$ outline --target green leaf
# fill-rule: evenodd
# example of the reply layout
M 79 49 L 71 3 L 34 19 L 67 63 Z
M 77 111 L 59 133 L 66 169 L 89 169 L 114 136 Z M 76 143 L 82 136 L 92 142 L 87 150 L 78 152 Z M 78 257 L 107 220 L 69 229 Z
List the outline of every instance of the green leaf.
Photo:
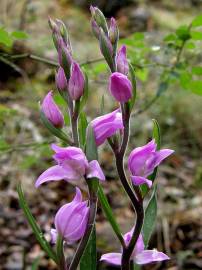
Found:
M 174 33 L 170 33 L 172 34 L 169 34 L 164 37 L 164 41 L 170 43 L 171 42 L 175 42 L 177 38 L 175 34 Z
M 97 160 L 98 160 L 98 155 L 97 148 L 95 140 L 94 131 L 91 125 L 88 125 L 87 131 L 86 146 L 86 156 L 88 160 L 88 161 Z
M 182 88 L 187 89 L 189 84 L 192 79 L 192 77 L 189 71 L 183 70 L 180 75 L 180 86 L 181 84 Z
M 133 36 L 134 40 L 144 40 L 144 33 L 140 32 L 136 32 Z
M 0 44 L 2 44 L 6 46 L 11 48 L 13 43 L 13 41 L 11 37 L 7 31 L 5 29 L 1 28 L 0 29 Z
M 192 67 L 192 74 L 197 75 L 202 75 L 202 66 L 197 66 L 199 67 Z
M 32 264 L 31 269 L 32 270 L 38 270 L 39 269 L 40 259 L 41 259 L 39 255 L 38 257 L 35 258 Z
M 18 194 L 19 198 L 19 202 L 21 207 L 28 222 L 31 227 L 36 238 L 39 243 L 44 250 L 51 259 L 57 264 L 57 258 L 55 253 L 48 242 L 45 238 L 41 230 L 37 224 L 31 212 L 27 203 L 23 192 L 21 186 L 21 184 L 18 184 L 17 189 Z
M 191 80 L 188 86 L 189 90 L 194 93 L 198 95 L 202 95 L 202 81 L 198 80 L 193 80 L 192 82 Z
M 152 234 L 153 230 L 155 226 L 157 214 L 157 199 L 156 190 L 157 190 L 156 186 L 155 186 L 150 200 L 147 206 L 145 211 L 145 215 L 143 227 L 142 232 L 143 232 L 143 236 L 145 247 L 146 250 L 148 245 L 148 244 Z
M 152 138 L 156 140 L 155 141 L 157 145 L 157 150 L 160 150 L 161 144 L 161 140 L 160 127 L 158 123 L 155 119 L 152 119 L 153 123 L 153 131 Z
M 105 215 L 106 215 L 107 219 L 109 222 L 113 230 L 117 237 L 120 241 L 122 243 L 124 242 L 121 231 L 118 224 L 117 223 L 114 216 L 113 212 L 109 203 L 106 196 L 105 195 L 101 186 L 100 184 L 99 186 L 98 193 L 98 197 Z
M 101 99 L 100 110 L 100 114 L 103 115 L 104 114 L 104 110 L 105 104 L 104 94 L 103 94 Z
M 70 143 L 70 139 L 68 137 L 63 131 L 59 129 L 54 127 L 50 121 L 46 118 L 45 114 L 41 111 L 40 112 L 40 116 L 41 120 L 46 128 L 54 135 L 59 138 L 65 142 L 69 144 Z
M 97 261 L 96 244 L 96 231 L 95 227 L 94 227 L 87 245 L 81 259 L 80 264 L 80 270 L 96 270 L 97 266 Z
M 136 77 L 142 81 L 145 82 L 148 78 L 148 76 L 149 72 L 147 68 L 140 68 L 142 69 L 137 69 L 136 72 Z
M 82 148 L 84 149 L 84 148 L 86 141 L 86 131 L 88 123 L 87 120 L 85 112 L 82 111 L 79 116 L 79 123 L 78 127 L 79 133 L 79 137 Z
M 130 110 L 131 112 L 135 103 L 137 94 L 136 89 L 137 91 L 136 86 L 136 78 L 133 66 L 130 64 L 129 63 L 129 68 L 131 79 L 132 84 L 133 88 L 133 95 L 131 100 L 130 101 Z
M 201 14 L 196 17 L 195 18 L 192 22 L 192 27 L 195 27 L 202 26 L 202 14 Z
M 200 40 L 198 41 L 202 40 L 202 32 L 196 31 L 191 31 L 191 36 L 193 40 Z
M 190 31 L 189 27 L 187 26 L 180 26 L 176 31 L 176 33 L 179 39 L 182 39 L 180 40 L 185 41 L 191 38 Z
M 13 31 L 11 34 L 12 37 L 16 39 L 27 39 L 28 38 L 28 34 L 23 31 Z

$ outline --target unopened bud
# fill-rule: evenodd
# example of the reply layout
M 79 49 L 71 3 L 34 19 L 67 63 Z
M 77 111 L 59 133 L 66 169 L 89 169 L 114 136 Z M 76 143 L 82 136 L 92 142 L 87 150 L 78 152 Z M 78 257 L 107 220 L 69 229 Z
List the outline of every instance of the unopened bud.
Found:
M 59 40 L 58 46 L 59 44 L 58 49 L 58 60 L 60 65 L 64 70 L 67 77 L 67 79 L 69 79 L 71 66 L 72 60 L 71 52 L 70 51 L 62 39 L 61 37 Z
M 117 71 L 125 75 L 128 75 L 129 70 L 129 66 L 126 53 L 126 47 L 124 44 L 119 50 L 117 54 L 116 61 Z
M 92 31 L 95 37 L 99 40 L 100 33 L 100 29 L 97 24 L 95 20 L 93 19 L 91 19 L 91 25 Z
M 114 71 L 114 65 L 112 55 L 113 57 L 113 48 L 111 43 L 109 39 L 105 34 L 103 30 L 100 27 L 100 38 L 99 40 L 100 44 L 100 48 L 101 52 L 103 55 L 111 70 Z
M 108 35 L 108 28 L 106 20 L 104 15 L 101 11 L 101 10 L 96 7 L 91 6 L 90 8 L 93 19 L 95 20 L 98 26 L 102 28 L 106 35 Z
M 118 41 L 119 36 L 119 32 L 117 24 L 115 19 L 112 17 L 110 23 L 109 34 L 109 38 L 112 44 L 116 44 Z
M 52 91 L 50 91 L 45 97 L 42 104 L 42 111 L 47 119 L 51 122 L 51 124 L 57 128 L 62 128 L 64 125 L 64 118 L 60 110 L 56 104 L 55 103 L 52 96 Z
M 73 62 L 71 72 L 71 74 L 68 85 L 68 91 L 70 96 L 72 100 L 78 100 L 83 94 L 85 81 L 83 73 L 81 69 L 80 68 L 79 64 L 78 64 L 75 62 Z

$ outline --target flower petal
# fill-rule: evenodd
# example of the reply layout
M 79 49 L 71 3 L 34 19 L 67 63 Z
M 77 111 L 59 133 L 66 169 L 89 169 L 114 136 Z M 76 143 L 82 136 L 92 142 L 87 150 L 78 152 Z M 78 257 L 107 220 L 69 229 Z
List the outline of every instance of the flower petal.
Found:
M 150 175 L 153 171 L 155 167 L 156 167 L 166 158 L 171 155 L 174 151 L 170 149 L 163 149 L 161 150 L 156 152 L 152 154 L 148 161 L 146 163 L 146 173 L 145 177 L 146 176 Z
M 136 264 L 141 264 L 139 265 L 147 264 L 153 262 L 157 262 L 166 260 L 170 259 L 167 255 L 162 252 L 160 252 L 156 250 L 145 250 L 143 251 L 136 256 L 134 260 Z
M 148 159 L 156 149 L 156 144 L 154 139 L 147 144 L 141 147 L 138 147 L 133 150 L 130 154 L 129 156 L 128 163 L 129 169 L 133 175 L 139 175 L 143 176 L 144 174 L 145 166 L 146 162 Z
M 105 176 L 97 160 L 92 160 L 94 161 L 89 162 L 89 166 L 87 170 L 87 175 L 86 173 L 87 178 L 93 178 L 93 177 L 97 178 L 102 181 L 106 180 L 105 179 Z
M 121 265 L 121 260 L 122 254 L 120 253 L 109 253 L 102 255 L 100 259 L 100 261 L 105 261 L 109 263 L 110 264 L 117 265 Z
M 138 176 L 131 176 L 131 179 L 134 185 L 137 186 L 144 184 L 146 184 L 150 189 L 152 186 L 152 181 L 144 177 Z
M 42 173 L 37 180 L 35 184 L 36 189 L 37 188 L 42 184 L 46 182 L 53 181 L 58 181 L 64 179 L 64 180 L 68 180 L 69 178 L 69 173 L 60 166 L 58 165 L 51 167 Z
M 56 229 L 51 228 L 50 235 L 51 233 L 51 243 L 54 244 L 57 242 L 57 238 L 58 234 Z

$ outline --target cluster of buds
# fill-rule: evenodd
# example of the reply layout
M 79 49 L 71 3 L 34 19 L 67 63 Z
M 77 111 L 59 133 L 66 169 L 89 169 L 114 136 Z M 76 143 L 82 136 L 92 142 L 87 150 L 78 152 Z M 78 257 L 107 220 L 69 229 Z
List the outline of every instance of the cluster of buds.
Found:
M 154 187 L 152 175 L 163 160 L 174 152 L 169 149 L 159 149 L 158 141 L 152 140 L 144 146 L 135 148 L 128 156 L 128 169 L 130 173 L 130 179 L 127 179 L 124 166 L 124 158 L 129 137 L 130 117 L 135 98 L 136 85 L 135 80 L 127 59 L 125 44 L 117 52 L 117 46 L 119 38 L 119 33 L 116 20 L 111 18 L 109 28 L 103 14 L 97 7 L 91 7 L 92 18 L 91 23 L 94 34 L 99 41 L 101 51 L 111 71 L 109 78 L 109 91 L 118 104 L 118 109 L 93 119 L 89 124 L 79 126 L 85 138 L 82 145 L 78 129 L 78 123 L 83 102 L 87 81 L 78 63 L 74 62 L 69 36 L 63 21 L 50 19 L 49 23 L 52 30 L 53 39 L 58 55 L 59 68 L 56 73 L 55 80 L 58 91 L 68 105 L 71 122 L 71 139 L 61 130 L 64 126 L 64 116 L 54 101 L 52 91 L 47 94 L 42 103 L 41 109 L 43 122 L 52 133 L 66 143 L 65 148 L 52 143 L 51 147 L 54 152 L 53 158 L 56 164 L 43 172 L 38 178 L 35 184 L 36 188 L 47 182 L 64 180 L 76 187 L 76 194 L 74 199 L 60 208 L 55 216 L 54 227 L 51 231 L 52 242 L 58 245 L 56 249 L 58 258 L 55 260 L 61 270 L 66 270 L 67 268 L 64 262 L 63 243 L 72 244 L 82 238 L 80 245 L 68 269 L 76 270 L 83 254 L 94 226 L 98 199 L 103 203 L 106 215 L 110 222 L 113 218 L 108 205 L 104 192 L 99 198 L 100 183 L 105 180 L 105 176 L 97 159 L 97 148 L 108 141 L 115 156 L 117 171 L 121 182 L 137 214 L 136 226 L 131 231 L 124 235 L 116 231 L 122 246 L 121 253 L 108 253 L 101 256 L 101 261 L 116 265 L 121 265 L 123 270 L 130 270 L 131 261 L 137 264 L 145 264 L 169 259 L 167 255 L 156 250 L 145 250 L 142 234 L 142 228 L 144 221 L 144 207 L 143 203 L 145 195 L 142 191 L 142 187 L 147 188 L 147 192 Z M 78 186 L 82 178 L 86 182 L 88 189 L 88 199 L 83 201 L 81 191 Z M 111 226 L 114 229 L 115 220 Z
M 79 102 L 84 93 L 85 85 L 85 77 L 78 63 L 73 59 L 71 46 L 70 41 L 67 30 L 63 22 L 59 20 L 55 20 L 49 19 L 49 24 L 52 30 L 53 39 L 58 55 L 59 68 L 56 72 L 55 79 L 56 86 L 59 92 L 64 99 L 68 102 L 70 111 L 71 117 L 76 114 L 75 110 L 76 110 L 75 102 Z M 58 107 L 54 102 L 52 94 L 52 91 L 47 94 L 44 100 L 42 106 L 42 111 L 45 116 L 54 127 L 58 128 L 62 128 L 64 125 L 63 115 Z

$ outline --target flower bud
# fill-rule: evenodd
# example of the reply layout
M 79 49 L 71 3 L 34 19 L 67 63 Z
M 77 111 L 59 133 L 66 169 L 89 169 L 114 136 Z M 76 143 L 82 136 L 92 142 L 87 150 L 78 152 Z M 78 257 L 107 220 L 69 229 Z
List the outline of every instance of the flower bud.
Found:
M 116 59 L 117 71 L 125 75 L 128 75 L 129 69 L 129 68 L 126 52 L 126 47 L 124 44 L 119 50 L 117 54 L 117 55 Z
M 60 66 L 64 69 L 65 75 L 66 73 L 67 79 L 68 79 L 70 75 L 70 71 L 72 62 L 72 58 L 70 49 L 65 44 L 61 37 L 58 43 L 58 59 Z
M 112 55 L 113 57 L 113 47 L 110 40 L 109 39 L 105 34 L 101 28 L 100 29 L 100 39 L 99 37 L 100 48 L 101 52 L 109 66 L 112 71 L 114 71 L 115 67 L 114 66 Z
M 58 89 L 60 92 L 67 91 L 67 81 L 64 71 L 62 67 L 59 67 L 59 68 L 56 74 L 55 79 L 56 85 Z
M 56 23 L 58 27 L 59 32 L 63 40 L 66 45 L 70 45 L 69 42 L 68 33 L 67 29 L 65 25 L 61 20 L 57 19 L 56 18 Z
M 80 68 L 79 64 L 75 62 L 73 62 L 71 70 L 71 75 L 69 80 L 68 87 L 69 94 L 72 100 L 78 100 L 83 94 L 85 81 L 83 73 L 81 69 Z
M 95 20 L 93 19 L 91 19 L 91 25 L 92 31 L 95 37 L 99 40 L 100 33 L 100 29 Z
M 60 110 L 56 104 L 55 103 L 52 96 L 52 91 L 50 91 L 45 97 L 42 104 L 42 111 L 45 115 L 46 117 L 52 124 L 54 126 L 57 128 L 62 128 L 64 125 L 64 119 L 62 114 Z
M 116 44 L 118 41 L 119 36 L 119 32 L 117 24 L 115 19 L 112 17 L 110 23 L 109 34 L 109 38 L 112 44 Z
M 108 28 L 106 20 L 104 15 L 101 11 L 101 10 L 96 7 L 90 6 L 90 10 L 93 18 L 96 22 L 98 26 L 102 28 L 106 35 L 107 34 L 108 36 Z
M 76 188 L 76 194 L 72 202 L 69 203 L 62 206 L 58 211 L 55 217 L 55 221 L 54 222 L 56 229 L 57 233 L 69 244 L 71 244 L 77 241 L 83 237 L 87 225 L 89 213 L 89 208 L 87 205 L 87 201 L 82 202 L 82 196 L 81 192 L 79 188 Z M 53 239 L 57 238 L 55 236 L 51 238 Z
M 132 85 L 130 81 L 126 76 L 121 73 L 117 72 L 111 73 L 109 85 L 109 89 L 111 93 L 116 100 L 120 102 L 127 102 L 132 96 Z

